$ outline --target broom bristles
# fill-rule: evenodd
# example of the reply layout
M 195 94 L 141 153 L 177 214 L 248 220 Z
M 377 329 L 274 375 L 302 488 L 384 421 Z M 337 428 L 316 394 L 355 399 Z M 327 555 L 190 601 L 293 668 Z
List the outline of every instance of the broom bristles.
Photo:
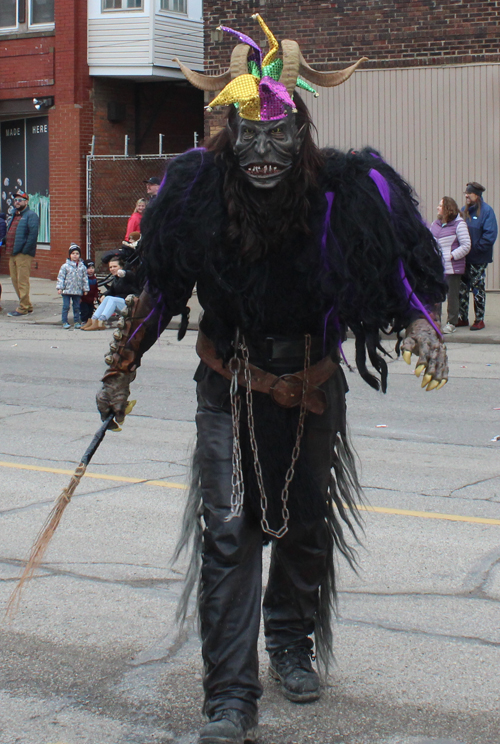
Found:
M 18 610 L 24 585 L 31 579 L 41 564 L 46 551 L 53 536 L 60 522 L 65 509 L 72 497 L 86 469 L 86 465 L 80 463 L 76 469 L 67 487 L 62 491 L 39 533 L 35 542 L 31 549 L 28 559 L 22 574 L 8 602 L 5 616 L 7 620 L 12 620 Z

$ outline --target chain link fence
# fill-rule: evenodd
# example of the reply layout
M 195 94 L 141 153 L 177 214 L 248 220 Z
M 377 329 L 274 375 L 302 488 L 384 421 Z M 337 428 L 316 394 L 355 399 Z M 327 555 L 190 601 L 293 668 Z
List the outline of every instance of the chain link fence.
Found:
M 120 247 L 125 235 L 127 222 L 135 207 L 136 201 L 142 197 L 147 197 L 145 180 L 155 175 L 162 180 L 167 162 L 177 154 L 135 156 L 119 155 L 112 156 L 92 155 L 87 156 L 87 211 L 86 215 L 87 233 L 86 257 L 93 260 L 99 269 L 101 256 L 106 252 Z

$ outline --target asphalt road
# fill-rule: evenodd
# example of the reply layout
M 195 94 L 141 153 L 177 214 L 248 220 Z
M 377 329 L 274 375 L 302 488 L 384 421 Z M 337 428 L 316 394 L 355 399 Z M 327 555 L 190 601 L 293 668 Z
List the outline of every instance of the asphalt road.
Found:
M 261 744 L 425 744 L 500 744 L 500 442 L 490 441 L 500 434 L 500 346 L 454 343 L 450 346 L 451 382 L 439 392 L 425 393 L 402 360 L 391 362 L 388 395 L 376 394 L 353 373 L 347 373 L 351 390 L 348 399 L 351 433 L 362 464 L 362 480 L 371 510 L 363 512 L 365 527 L 357 575 L 341 562 L 339 616 L 335 627 L 336 663 L 321 702 L 301 707 L 283 700 L 275 683 L 268 677 L 263 647 L 260 662 L 264 693 L 261 704 Z M 13 623 L 0 626 L 0 744 L 191 744 L 201 723 L 201 662 L 194 622 L 188 632 L 179 636 L 173 619 L 186 561 L 170 563 L 180 523 L 194 430 L 194 332 L 178 344 L 169 330 L 145 358 L 132 392 L 138 403 L 120 434 L 108 434 L 66 512 L 38 576 L 28 585 Z M 65 485 L 99 423 L 93 402 L 110 332 L 87 334 L 54 326 L 23 325 L 0 318 L 0 604 L 5 607 L 23 561 L 54 500 Z M 345 346 L 348 358 L 354 358 L 350 340 Z

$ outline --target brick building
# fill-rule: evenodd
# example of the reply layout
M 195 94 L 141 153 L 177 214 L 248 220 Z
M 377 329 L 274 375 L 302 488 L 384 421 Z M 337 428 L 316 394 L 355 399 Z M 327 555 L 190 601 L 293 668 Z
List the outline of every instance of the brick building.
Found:
M 226 68 L 235 39 L 216 29 L 220 23 L 243 31 L 265 46 L 265 38 L 251 15 L 259 11 L 278 38 L 297 39 L 307 63 L 321 70 L 341 69 L 364 55 L 370 58 L 346 84 L 336 88 L 319 90 L 319 99 L 304 93 L 318 130 L 319 144 L 342 148 L 373 146 L 413 184 L 417 192 L 425 218 L 430 221 L 435 218 L 435 207 L 443 195 L 453 196 L 461 207 L 465 182 L 476 179 L 486 187 L 485 198 L 500 219 L 500 55 L 498 41 L 500 34 L 500 4 L 494 0 L 470 2 L 459 0 L 341 0 L 337 2 L 264 0 L 204 0 L 206 71 L 216 75 Z M 488 269 L 488 289 L 500 289 L 500 261 L 496 250 L 494 263 Z M 222 115 L 215 113 L 206 119 L 206 133 L 213 133 L 220 125 Z
M 39 212 L 41 219 L 38 250 L 32 271 L 33 276 L 54 278 L 67 253 L 71 240 L 86 246 L 86 160 L 94 140 L 94 154 L 115 155 L 123 154 L 126 135 L 129 154 L 158 152 L 159 135 L 163 134 L 163 152 L 178 152 L 192 146 L 194 133 L 203 133 L 203 103 L 201 93 L 187 86 L 171 57 L 177 55 L 197 70 L 203 68 L 202 3 L 198 0 L 0 0 L 0 144 L 1 212 L 11 209 L 11 193 L 20 186 L 30 194 L 30 205 Z M 107 188 L 123 197 L 122 211 L 131 212 L 138 197 L 146 194 L 143 183 L 125 185 L 115 174 Z M 4 256 L 0 263 L 0 273 L 9 273 Z M 162 175 L 162 166 L 156 162 L 152 175 Z M 126 221 L 119 222 L 120 233 L 125 229 Z M 33 99 L 38 99 L 38 109 L 34 107 Z

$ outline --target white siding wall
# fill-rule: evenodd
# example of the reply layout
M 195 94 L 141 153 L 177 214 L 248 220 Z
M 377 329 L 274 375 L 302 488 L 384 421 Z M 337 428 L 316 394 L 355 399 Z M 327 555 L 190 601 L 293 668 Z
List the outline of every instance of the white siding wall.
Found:
M 172 62 L 172 57 L 177 57 L 190 68 L 202 71 L 204 67 L 203 40 L 203 23 L 174 15 L 170 16 L 159 13 L 155 15 L 154 30 L 154 64 L 178 69 L 177 64 Z
M 486 187 L 485 201 L 491 205 L 500 221 L 500 64 L 468 65 L 467 66 L 358 71 L 344 84 L 332 89 L 317 89 L 321 96 L 316 100 L 309 94 L 304 94 L 318 129 L 318 139 L 321 146 L 332 145 L 340 149 L 356 148 L 371 145 L 412 184 L 417 193 L 424 218 L 430 222 L 435 218 L 436 207 L 442 195 L 452 196 L 462 207 L 464 186 L 468 181 L 476 180 Z M 488 268 L 487 289 L 500 289 L 500 258 L 497 240 L 493 264 Z
M 98 18 L 90 18 L 88 22 L 88 62 L 90 66 L 117 68 L 121 66 L 129 68 L 136 66 L 152 64 L 151 19 L 147 14 L 114 14 L 103 14 Z
M 191 68 L 202 71 L 204 66 L 202 5 L 201 0 L 188 0 L 188 16 L 159 11 L 160 4 L 159 0 L 144 0 L 142 11 L 101 11 L 101 0 L 89 0 L 88 9 L 88 61 L 92 74 L 116 76 L 121 75 L 126 77 L 156 75 L 161 74 L 175 78 L 183 78 L 177 65 L 171 61 L 176 55 Z

